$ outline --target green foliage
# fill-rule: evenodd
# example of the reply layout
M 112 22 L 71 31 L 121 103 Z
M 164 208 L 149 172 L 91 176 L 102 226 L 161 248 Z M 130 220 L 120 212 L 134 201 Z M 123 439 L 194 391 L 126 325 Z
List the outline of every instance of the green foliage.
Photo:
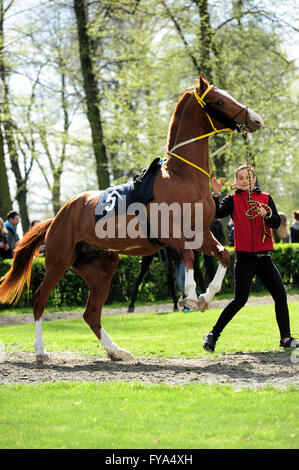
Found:
M 245 0 L 241 1 L 147 0 L 140 2 L 105 0 L 85 3 L 92 48 L 92 64 L 97 80 L 104 142 L 109 161 L 109 170 L 113 185 L 126 181 L 143 168 L 156 156 L 164 156 L 168 127 L 175 105 L 186 89 L 195 83 L 200 71 L 206 72 L 210 81 L 221 88 L 227 90 L 239 101 L 261 114 L 265 124 L 263 130 L 250 136 L 250 149 L 261 187 L 273 195 L 278 209 L 291 217 L 291 211 L 299 206 L 298 185 L 299 165 L 297 156 L 298 88 L 298 69 L 293 48 L 289 47 L 296 38 L 294 7 L 290 0 L 282 2 Z M 63 2 L 46 0 L 23 12 L 22 0 L 13 0 L 5 10 L 3 55 L 11 86 L 8 97 L 18 157 L 23 172 L 32 170 L 28 177 L 28 202 L 32 218 L 44 219 L 52 216 L 48 198 L 58 199 L 58 190 L 61 176 L 61 203 L 79 192 L 97 187 L 96 169 L 86 109 L 73 0 Z M 235 134 L 231 148 L 212 161 L 212 175 L 224 177 L 226 184 L 234 178 L 234 169 L 245 157 L 245 147 L 241 138 Z M 211 148 L 223 146 L 223 135 L 210 139 Z M 4 184 L 0 184 L 0 200 L 4 192 Z
M 48 305 L 55 307 L 78 305 L 82 306 L 86 303 L 88 295 L 88 285 L 70 267 L 59 282 L 49 297 Z M 111 283 L 110 293 L 106 303 L 129 301 L 140 269 L 140 257 L 120 255 L 120 261 Z M 171 294 L 167 283 L 166 266 L 155 256 L 148 272 L 139 288 L 138 300 L 145 301 L 156 301 L 169 299 Z M 273 259 L 281 274 L 286 288 L 299 288 L 299 244 L 277 244 L 273 253 Z M 30 287 L 29 298 L 25 287 L 18 305 L 24 306 L 33 304 L 33 294 L 38 288 L 42 281 L 45 270 L 44 258 L 36 258 L 33 263 Z M 231 259 L 222 287 L 221 293 L 233 293 L 234 281 L 234 248 L 229 248 Z M 3 260 L 0 264 L 0 276 L 4 275 L 11 266 L 11 260 Z M 262 283 L 257 279 L 253 279 L 251 292 L 260 292 L 263 288 Z M 203 256 L 200 256 L 199 267 L 205 278 L 205 270 Z
M 273 259 L 275 263 L 278 267 L 284 281 L 285 285 L 295 287 L 299 287 L 299 244 L 293 244 L 289 243 L 287 244 L 277 244 L 275 250 L 273 254 Z
M 278 243 L 280 244 L 274 244 L 274 250 L 272 253 L 272 257 L 281 275 L 286 288 L 299 288 L 299 244 L 286 243 L 286 244 Z M 231 262 L 228 268 L 227 273 L 224 279 L 222 287 L 222 292 L 228 292 L 234 288 L 234 251 L 231 247 L 229 249 L 231 257 Z M 259 279 L 255 278 L 252 280 L 251 291 L 254 292 L 259 292 L 265 288 Z
M 141 258 L 139 257 L 132 257 L 124 255 L 120 255 L 120 262 L 112 280 L 110 294 L 108 299 L 108 303 L 114 301 L 128 301 L 131 297 L 136 280 L 139 273 Z M 164 300 L 169 298 L 170 294 L 166 277 L 166 266 L 155 257 L 150 268 L 139 288 L 138 300 L 148 301 L 157 300 Z

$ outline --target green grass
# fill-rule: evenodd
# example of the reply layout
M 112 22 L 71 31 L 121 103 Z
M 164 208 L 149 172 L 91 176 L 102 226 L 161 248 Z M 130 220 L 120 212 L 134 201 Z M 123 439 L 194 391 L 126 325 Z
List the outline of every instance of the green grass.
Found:
M 299 387 L 283 389 L 268 387 L 256 390 L 244 389 L 240 391 L 226 385 L 212 386 L 201 384 L 190 384 L 181 386 L 145 385 L 138 383 L 74 383 L 63 382 L 38 385 L 0 386 L 0 448 L 56 448 L 153 449 L 238 448 L 242 449 L 273 448 L 298 449 L 299 441 Z M 215 309 L 204 312 L 126 315 L 103 318 L 103 325 L 112 338 L 122 347 L 129 349 L 135 356 L 186 357 L 198 358 L 208 354 L 202 348 L 202 335 L 211 329 L 220 312 Z M 217 354 L 242 351 L 272 351 L 278 349 L 279 336 L 273 305 L 246 306 L 240 311 L 224 331 L 217 345 Z M 95 337 L 83 320 L 77 320 L 45 322 L 43 326 L 44 339 L 47 351 L 74 351 L 81 354 L 104 354 Z M 0 340 L 4 342 L 6 351 L 33 351 L 34 324 L 0 328 Z M 299 332 L 299 303 L 289 303 L 292 331 Z
M 119 346 L 130 350 L 133 355 L 138 356 L 182 357 L 193 358 L 206 354 L 202 348 L 202 340 L 203 334 L 210 330 L 218 317 L 220 309 L 213 309 L 203 313 L 197 312 L 184 313 L 180 312 L 124 315 L 102 318 L 102 323 L 107 332 Z M 277 349 L 279 342 L 279 333 L 275 318 L 274 305 L 263 305 L 259 306 L 247 306 L 238 313 L 224 331 L 217 344 L 216 353 L 233 353 L 239 351 L 264 351 Z M 44 340 L 47 351 L 75 351 L 80 354 L 89 354 L 105 355 L 103 348 L 97 347 L 99 342 L 82 318 L 73 320 L 44 322 L 43 327 Z M 33 351 L 34 325 L 33 320 L 31 324 L 5 327 L 0 327 L 0 340 L 4 341 L 6 351 Z M 292 332 L 299 332 L 299 302 L 289 303 Z
M 256 391 L 247 389 L 237 392 L 230 387 L 201 385 L 169 386 L 164 385 L 150 386 L 137 383 L 132 384 L 118 383 L 77 383 L 71 384 L 62 382 L 57 384 L 44 384 L 39 386 L 19 385 L 0 388 L 0 411 L 1 421 L 0 448 L 67 448 L 136 449 L 140 448 L 157 449 L 234 448 L 280 448 L 297 449 L 299 442 L 299 389 L 291 388 L 284 392 L 269 387 Z
M 12 305 L 6 305 L 0 304 L 0 316 L 7 315 L 21 315 L 25 313 L 32 313 L 34 307 L 30 306 L 26 306 L 20 307 Z M 60 311 L 58 312 L 69 311 L 83 311 L 85 307 L 84 305 L 80 306 L 76 305 L 64 305 L 59 307 L 47 306 L 46 305 L 45 312 L 50 313 Z M 104 309 L 119 308 L 121 307 L 124 308 L 128 307 L 129 301 L 125 302 L 113 302 L 109 304 L 105 304 Z M 217 294 L 214 300 L 223 300 L 227 299 L 229 300 L 233 297 L 233 293 L 231 292 L 229 293 L 221 294 Z M 257 297 L 269 296 L 269 292 L 266 290 L 262 290 L 254 293 L 254 296 Z M 155 304 L 173 303 L 173 298 L 169 298 L 164 300 L 155 300 Z M 149 305 L 148 301 L 137 300 L 135 303 L 135 307 Z M 287 292 L 288 295 L 299 295 L 299 289 L 288 289 Z

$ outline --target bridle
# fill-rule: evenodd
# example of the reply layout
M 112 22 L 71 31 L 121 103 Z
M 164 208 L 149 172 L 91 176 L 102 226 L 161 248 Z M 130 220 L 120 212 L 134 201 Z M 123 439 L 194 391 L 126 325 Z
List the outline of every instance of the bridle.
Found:
M 248 106 L 244 107 L 232 118 L 227 117 L 224 113 L 216 109 L 210 104 L 204 101 L 205 97 L 213 87 L 211 84 L 203 93 L 200 97 L 195 89 L 194 94 L 196 99 L 205 112 L 213 130 L 206 134 L 182 142 L 174 146 L 168 153 L 196 168 L 210 178 L 210 174 L 197 165 L 174 153 L 173 151 L 183 146 L 219 133 L 222 132 L 229 132 L 229 141 L 213 153 L 210 157 L 211 159 L 217 154 L 224 150 L 225 147 L 231 143 L 233 133 L 237 132 L 241 132 L 246 144 L 246 160 L 249 184 L 249 208 L 246 212 L 246 215 L 250 220 L 258 216 L 262 207 L 269 211 L 269 217 L 272 217 L 272 210 L 268 205 L 252 200 L 252 191 L 250 175 L 250 157 L 247 133 L 246 131 L 248 114 Z M 216 129 L 212 120 L 211 116 L 218 121 L 223 123 L 229 127 L 221 129 Z M 271 237 L 271 235 L 267 232 L 263 216 L 262 215 L 263 243 L 267 237 Z M 240 115 L 244 110 L 246 114 L 245 121 L 241 123 L 237 123 L 235 119 Z
M 211 116 L 217 120 L 224 123 L 229 129 L 222 129 L 218 131 L 237 130 L 239 133 L 247 124 L 247 116 L 248 106 L 244 107 L 242 106 L 240 110 L 236 114 L 233 118 L 230 118 L 223 113 L 219 110 L 215 108 L 209 103 L 205 102 L 203 99 L 207 94 L 215 86 L 210 85 L 200 97 L 196 91 L 194 91 L 194 95 L 198 102 L 204 110 L 208 117 L 212 127 L 215 129 L 210 117 Z M 244 122 L 238 123 L 235 121 L 236 117 L 240 115 L 244 110 L 246 113 L 246 118 Z
M 239 132 L 246 128 L 247 122 L 248 111 L 248 107 L 242 107 L 234 117 L 230 118 L 220 111 L 216 109 L 210 104 L 204 101 L 205 96 L 209 93 L 214 86 L 210 84 L 200 97 L 196 90 L 194 91 L 194 95 L 196 99 L 205 112 L 208 118 L 212 128 L 212 131 L 203 135 L 187 140 L 176 145 L 167 153 L 189 164 L 197 169 L 203 173 L 210 178 L 210 174 L 197 165 L 193 163 L 174 153 L 176 149 L 186 145 L 222 132 L 229 132 L 229 138 L 228 142 L 218 149 L 211 154 L 210 158 L 212 158 L 217 154 L 221 152 L 231 143 L 232 137 L 235 131 Z M 221 129 L 216 129 L 211 117 L 212 117 L 218 121 L 222 122 L 228 127 Z M 246 120 L 242 123 L 238 123 L 235 121 L 236 117 L 240 115 L 244 110 L 246 114 Z

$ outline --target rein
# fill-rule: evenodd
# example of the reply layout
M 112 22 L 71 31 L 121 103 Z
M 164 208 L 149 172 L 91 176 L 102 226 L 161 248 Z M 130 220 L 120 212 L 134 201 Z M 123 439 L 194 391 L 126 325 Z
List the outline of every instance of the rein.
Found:
M 249 184 L 248 199 L 249 208 L 246 212 L 247 218 L 252 219 L 256 218 L 260 213 L 262 207 L 269 212 L 269 217 L 273 216 L 272 215 L 272 210 L 267 204 L 252 200 L 252 188 L 251 184 L 250 165 L 250 158 L 249 145 L 247 133 L 244 129 L 242 135 L 245 141 L 246 147 L 246 162 L 248 177 Z M 264 243 L 267 236 L 271 238 L 271 234 L 267 232 L 265 224 L 265 216 L 261 216 L 263 232 L 264 233 L 263 238 Z
M 200 97 L 195 89 L 194 94 L 196 99 L 205 112 L 208 118 L 210 123 L 213 130 L 206 134 L 187 140 L 176 145 L 167 153 L 189 164 L 197 169 L 203 173 L 210 179 L 210 174 L 197 165 L 193 163 L 174 153 L 174 150 L 194 142 L 222 132 L 229 132 L 229 138 L 228 142 L 218 149 L 211 154 L 210 158 L 212 158 L 217 154 L 221 152 L 231 143 L 232 137 L 236 128 L 239 132 L 243 125 L 240 125 L 235 122 L 235 118 L 243 111 L 246 110 L 246 121 L 247 119 L 247 107 L 241 109 L 233 118 L 229 118 L 219 111 L 214 109 L 210 104 L 205 102 L 204 98 L 213 87 L 211 84 L 204 92 Z M 221 129 L 216 129 L 210 115 L 226 123 L 229 127 Z

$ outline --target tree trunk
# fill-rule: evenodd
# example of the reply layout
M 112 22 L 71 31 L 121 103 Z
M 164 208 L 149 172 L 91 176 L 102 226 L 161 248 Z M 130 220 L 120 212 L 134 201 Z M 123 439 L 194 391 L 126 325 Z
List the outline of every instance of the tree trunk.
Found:
M 11 164 L 11 168 L 15 176 L 17 188 L 16 197 L 19 207 L 23 231 L 26 232 L 29 228 L 29 219 L 27 207 L 27 190 L 26 186 L 27 180 L 27 175 L 23 179 L 19 165 L 17 148 L 14 137 L 14 128 L 11 117 L 9 102 L 9 93 L 7 75 L 4 60 L 4 30 L 3 26 L 4 20 L 4 15 L 3 0 L 1 0 L 0 3 L 0 75 L 3 86 L 3 91 L 4 95 L 3 98 L 3 123 L 5 139 L 7 146 Z
M 167 13 L 172 20 L 178 33 L 181 38 L 186 49 L 186 53 L 190 58 L 197 72 L 204 72 L 211 84 L 214 78 L 222 78 L 223 74 L 219 58 L 219 51 L 214 40 L 214 33 L 211 27 L 208 6 L 208 0 L 193 0 L 198 10 L 200 21 L 199 26 L 198 39 L 200 46 L 200 55 L 199 60 L 193 53 L 193 48 L 189 46 L 182 29 L 178 21 L 171 12 L 166 3 L 162 0 L 162 3 Z M 221 154 L 216 157 L 214 161 L 215 172 L 217 176 L 223 176 L 225 164 L 225 155 Z M 215 135 L 210 139 L 211 151 L 213 151 L 225 144 L 226 138 L 222 135 Z M 221 87 L 223 85 L 217 81 L 217 85 Z
M 96 162 L 96 170 L 99 188 L 104 189 L 110 185 L 110 181 L 108 167 L 108 160 L 106 150 L 103 139 L 103 133 L 100 110 L 100 102 L 95 75 L 93 70 L 91 56 L 91 44 L 87 29 L 87 16 L 84 4 L 84 0 L 74 0 L 74 7 L 76 16 L 80 55 L 81 67 L 83 76 L 85 96 L 87 107 L 87 114 L 91 129 L 93 145 Z
M 59 171 L 54 171 L 53 174 L 53 185 L 51 189 L 52 195 L 52 202 L 54 214 L 56 215 L 58 211 L 59 211 L 61 207 L 60 198 L 61 178 L 61 172 Z
M 212 82 L 213 80 L 213 71 L 211 55 L 212 43 L 213 36 L 210 24 L 210 17 L 208 9 L 208 0 L 196 0 L 200 17 L 199 35 L 200 51 L 200 59 L 202 66 L 202 72 L 204 72 L 209 81 Z
M 0 126 L 0 216 L 4 219 L 6 215 L 12 208 L 12 204 L 9 187 L 5 162 L 4 143 L 1 125 Z

